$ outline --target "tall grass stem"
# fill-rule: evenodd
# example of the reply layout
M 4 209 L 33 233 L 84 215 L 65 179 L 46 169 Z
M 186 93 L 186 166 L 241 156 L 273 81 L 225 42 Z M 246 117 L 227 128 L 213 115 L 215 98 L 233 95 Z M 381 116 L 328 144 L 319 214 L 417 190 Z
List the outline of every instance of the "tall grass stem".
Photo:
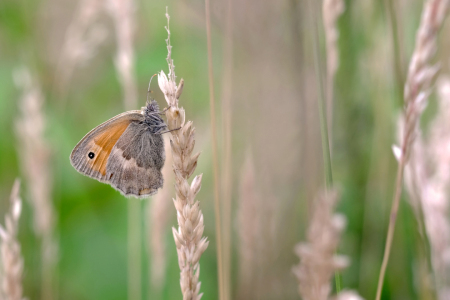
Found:
M 22 209 L 22 202 L 19 195 L 20 185 L 20 180 L 16 179 L 11 192 L 10 201 L 10 209 L 4 217 L 4 225 L 0 225 L 0 298 L 7 300 L 23 300 L 23 294 L 22 279 L 24 266 L 24 262 L 21 253 L 21 246 L 18 239 L 18 234 L 19 220 Z
M 333 184 L 330 144 L 328 134 L 328 127 L 327 123 L 326 110 L 324 102 L 324 87 L 321 69 L 321 65 L 319 53 L 319 40 L 318 42 L 319 34 L 318 23 L 316 22 L 317 18 L 316 19 L 317 14 L 312 0 L 309 0 L 310 15 L 314 16 L 311 20 L 314 32 L 313 33 L 313 45 L 314 65 L 316 76 L 317 87 L 318 93 L 318 103 L 320 123 L 322 146 L 322 150 L 324 163 L 325 173 L 325 182 L 327 188 L 331 188 Z
M 171 55 L 172 47 L 170 42 L 169 15 L 166 8 L 167 25 L 166 30 L 168 34 L 166 41 L 168 54 L 166 59 L 170 70 L 167 77 L 162 70 L 158 75 L 158 84 L 166 99 L 168 107 L 165 112 L 167 120 L 167 125 L 172 137 L 170 142 L 173 161 L 172 167 L 175 174 L 175 191 L 176 197 L 173 202 L 177 212 L 178 229 L 173 227 L 172 230 L 177 250 L 180 273 L 180 283 L 183 299 L 200 300 L 203 295 L 200 291 L 201 284 L 199 280 L 200 272 L 200 258 L 209 245 L 207 238 L 203 237 L 204 227 L 204 220 L 199 201 L 195 199 L 201 188 L 202 174 L 195 176 L 191 183 L 188 181 L 195 171 L 200 153 L 193 154 L 195 143 L 195 129 L 192 121 L 185 122 L 185 110 L 178 105 L 185 81 L 181 79 L 178 86 L 176 85 L 175 66 Z
M 232 197 L 233 186 L 232 185 L 232 82 L 233 60 L 233 0 L 226 0 L 226 6 L 227 6 L 225 19 L 224 48 L 222 88 L 222 123 L 223 145 L 222 160 L 223 164 L 222 181 L 222 197 L 223 219 L 223 243 L 224 251 L 223 255 L 224 259 L 224 285 L 225 299 L 230 299 L 230 294 L 231 288 L 230 284 L 231 260 L 231 219 Z
M 115 64 L 117 75 L 123 91 L 123 102 L 126 110 L 136 109 L 137 103 L 137 87 L 135 75 L 135 63 L 133 42 L 135 27 L 135 2 L 132 0 L 109 0 L 107 3 L 115 27 L 117 51 L 115 59 Z M 141 204 L 139 200 L 133 199 L 127 199 L 128 221 L 128 300 L 140 300 L 142 296 L 141 276 L 142 272 L 141 267 L 142 262 L 141 245 L 142 230 L 141 217 Z
M 432 64 L 432 60 L 437 52 L 437 38 L 438 32 L 442 25 L 448 12 L 450 0 L 429 0 L 424 3 L 420 25 L 417 31 L 415 47 L 413 53 L 409 66 L 408 74 L 405 82 L 404 93 L 404 112 L 405 114 L 400 147 L 394 147 L 398 162 L 397 178 L 395 184 L 395 191 L 391 209 L 384 253 L 378 283 L 376 295 L 376 300 L 380 300 L 381 296 L 384 279 L 392 246 L 402 189 L 403 173 L 417 136 L 419 132 L 419 128 L 420 118 L 427 105 L 430 92 L 435 79 L 440 69 L 438 64 Z
M 142 263 L 141 244 L 141 200 L 133 198 L 127 200 L 128 224 L 128 298 L 129 300 L 142 299 L 142 289 L 141 276 L 142 272 L 141 261 Z
M 13 75 L 17 86 L 23 91 L 19 105 L 21 112 L 21 116 L 16 122 L 16 128 L 19 141 L 19 147 L 18 149 L 22 171 L 28 184 L 28 188 L 29 200 L 33 209 L 34 227 L 35 234 L 40 238 L 41 248 L 41 298 L 48 300 L 54 299 L 55 283 L 56 278 L 55 271 L 58 259 L 58 244 L 54 237 L 55 227 L 57 220 L 52 199 L 52 195 L 53 177 L 51 165 L 52 161 L 52 145 L 46 140 L 47 126 L 47 120 L 44 114 L 44 108 L 45 98 L 40 85 L 36 79 L 26 67 L 24 67 L 16 70 Z
M 389 260 L 390 252 L 393 240 L 394 233 L 398 210 L 401 196 L 402 188 L 403 175 L 405 163 L 403 156 L 400 161 L 398 167 L 395 185 L 395 191 L 390 215 L 389 224 L 385 247 L 382 264 L 380 272 L 377 290 L 376 300 L 380 300 L 381 297 L 382 285 L 386 271 L 387 265 Z
M 210 6 L 210 0 L 205 0 L 206 31 L 207 37 L 208 65 L 209 80 L 210 100 L 210 111 L 213 157 L 214 188 L 215 214 L 216 235 L 217 243 L 218 276 L 219 296 L 219 300 L 226 300 L 225 295 L 224 276 L 223 259 L 222 248 L 223 250 L 222 237 L 222 228 L 219 193 L 219 165 L 218 158 L 217 135 L 217 130 L 215 112 L 214 79 L 212 55 L 211 36 Z
M 404 81 L 403 60 L 402 44 L 400 40 L 398 29 L 398 25 L 395 10 L 394 4 L 393 0 L 385 0 L 383 1 L 385 8 L 386 14 L 391 28 L 392 48 L 394 56 L 394 68 L 396 84 L 396 88 L 398 91 L 400 104 L 403 104 L 403 85 Z
M 310 16 L 313 16 L 311 20 L 313 29 L 313 47 L 314 65 L 316 76 L 318 95 L 318 103 L 320 124 L 322 147 L 323 160 L 324 162 L 325 180 L 326 188 L 328 189 L 332 188 L 333 184 L 330 143 L 328 133 L 327 114 L 324 102 L 324 87 L 321 69 L 319 43 L 319 32 L 317 18 L 314 16 L 317 16 L 316 10 L 312 0 L 309 1 Z M 340 276 L 337 270 L 335 273 L 335 284 L 337 293 L 341 292 Z

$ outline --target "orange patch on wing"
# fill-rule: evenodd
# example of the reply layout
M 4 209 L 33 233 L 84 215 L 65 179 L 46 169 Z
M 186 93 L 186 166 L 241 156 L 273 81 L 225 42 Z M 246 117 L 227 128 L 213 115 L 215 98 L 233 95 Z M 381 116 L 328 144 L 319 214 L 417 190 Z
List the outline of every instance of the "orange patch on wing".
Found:
M 106 167 L 108 159 L 113 147 L 131 122 L 130 120 L 126 120 L 109 126 L 104 131 L 94 138 L 94 142 L 100 149 L 99 153 L 93 152 L 96 154 L 95 158 L 92 163 L 92 168 L 100 173 L 104 176 L 106 175 Z

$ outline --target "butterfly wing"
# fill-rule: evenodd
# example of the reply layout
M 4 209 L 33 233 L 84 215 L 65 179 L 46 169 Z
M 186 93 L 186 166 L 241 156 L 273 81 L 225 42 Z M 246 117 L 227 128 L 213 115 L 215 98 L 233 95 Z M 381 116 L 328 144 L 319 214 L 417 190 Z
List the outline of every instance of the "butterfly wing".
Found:
M 113 148 L 107 164 L 106 173 L 111 185 L 126 196 L 145 197 L 156 193 L 158 189 L 162 187 L 163 183 L 163 179 L 161 171 L 165 161 L 164 142 L 161 134 L 152 134 L 148 129 L 147 125 L 140 123 L 131 123 Z
M 77 145 L 73 150 L 70 157 L 71 163 L 76 170 L 85 175 L 103 182 L 108 183 L 126 196 L 144 197 L 156 193 L 157 189 L 162 187 L 163 179 L 160 171 L 164 162 L 163 140 L 160 135 L 151 134 L 144 122 L 145 118 L 140 111 L 128 111 L 109 120 L 90 131 Z M 158 151 L 162 146 L 162 151 Z

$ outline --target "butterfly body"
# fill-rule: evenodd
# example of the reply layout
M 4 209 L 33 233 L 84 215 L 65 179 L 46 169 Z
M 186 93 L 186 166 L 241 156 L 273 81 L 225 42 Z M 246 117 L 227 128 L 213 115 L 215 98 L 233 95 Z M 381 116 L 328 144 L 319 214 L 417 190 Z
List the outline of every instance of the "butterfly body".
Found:
M 142 198 L 155 194 L 163 184 L 163 178 L 161 172 L 165 160 L 164 143 L 161 132 L 167 127 L 159 115 L 159 108 L 155 100 L 147 103 L 147 106 L 140 110 L 129 111 L 116 116 L 93 129 L 76 145 L 71 154 L 70 159 L 72 165 L 79 173 L 109 184 L 126 196 L 131 196 Z

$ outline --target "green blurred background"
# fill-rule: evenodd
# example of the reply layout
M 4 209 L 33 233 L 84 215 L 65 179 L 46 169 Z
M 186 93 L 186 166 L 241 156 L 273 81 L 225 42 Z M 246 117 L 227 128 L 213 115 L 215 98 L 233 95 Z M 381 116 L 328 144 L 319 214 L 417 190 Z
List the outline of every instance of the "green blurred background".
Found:
M 231 223 L 231 269 L 232 299 L 239 299 L 239 227 L 237 223 L 242 165 L 249 155 L 253 161 L 258 198 L 267 222 L 258 250 L 266 257 L 264 265 L 256 266 L 259 275 L 252 299 L 299 299 L 296 280 L 291 271 L 292 265 L 299 262 L 292 249 L 295 244 L 304 238 L 312 200 L 324 183 L 317 95 L 317 78 L 314 67 L 313 21 L 320 25 L 320 59 L 323 74 L 325 61 L 324 40 L 320 18 L 311 17 L 305 0 L 263 1 L 251 0 L 233 1 L 231 19 L 233 28 L 232 63 L 224 59 L 227 1 L 211 0 L 212 44 L 217 106 L 219 149 L 223 158 L 222 100 L 225 92 L 231 93 L 232 104 Z M 15 124 L 20 115 L 19 102 L 22 92 L 14 83 L 13 72 L 25 65 L 37 81 L 44 95 L 45 137 L 51 150 L 49 170 L 53 179 L 52 198 L 57 220 L 55 233 L 59 246 L 58 264 L 55 270 L 55 299 L 127 299 L 127 204 L 127 200 L 109 186 L 80 175 L 70 166 L 69 153 L 84 134 L 102 122 L 124 111 L 122 91 L 114 64 L 116 49 L 114 26 L 109 15 L 103 11 L 93 24 L 101 24 L 105 35 L 88 59 L 73 66 L 64 60 L 63 49 L 69 26 L 82 5 L 82 1 L 59 1 L 1 0 L 0 7 L 0 215 L 1 221 L 9 205 L 8 198 L 15 177 L 22 177 Z M 346 216 L 348 224 L 341 240 L 339 252 L 350 257 L 352 265 L 341 273 L 342 287 L 357 290 L 366 300 L 374 297 L 383 250 L 396 169 L 396 163 L 390 149 L 396 138 L 396 124 L 401 102 L 401 88 L 396 84 L 391 30 L 384 6 L 387 1 L 348 1 L 345 11 L 338 22 L 340 34 L 338 43 L 340 64 L 335 81 L 333 140 L 333 176 L 343 195 L 337 209 Z M 135 1 L 135 68 L 140 108 L 145 102 L 149 78 L 161 70 L 167 71 L 166 55 L 165 6 L 169 8 L 174 62 L 178 79 L 184 78 L 185 86 L 180 103 L 196 127 L 196 150 L 202 152 L 196 174 L 203 173 L 203 187 L 198 197 L 204 214 L 205 234 L 211 242 L 201 259 L 200 281 L 204 299 L 217 299 L 217 269 L 214 213 L 208 73 L 204 2 L 195 0 L 153 1 Z M 420 261 L 424 261 L 423 242 L 417 232 L 417 223 L 408 202 L 403 200 L 382 299 L 424 299 L 419 273 Z M 175 209 L 170 210 L 165 231 L 167 269 L 162 287 L 153 287 L 149 274 L 152 258 L 148 250 L 148 212 L 149 200 L 140 201 L 142 220 L 142 299 L 181 299 L 178 261 L 171 230 L 176 224 Z M 30 299 L 39 299 L 41 292 L 41 247 L 33 229 L 33 209 L 28 200 L 27 181 L 23 180 L 22 196 L 24 200 L 19 237 L 25 262 L 23 279 L 24 295 Z M 405 74 L 420 17 L 422 0 L 396 1 L 396 13 L 401 41 L 401 71 Z M 443 62 L 443 72 L 448 70 L 449 40 L 443 35 L 439 56 Z M 153 97 L 165 108 L 165 102 L 155 80 L 152 85 Z M 63 84 L 60 71 L 72 67 L 67 84 Z M 223 81 L 226 70 L 231 72 L 232 83 Z M 164 189 L 173 189 L 172 183 L 166 182 Z M 426 114 L 432 116 L 433 104 Z M 315 11 L 320 14 L 319 0 Z

